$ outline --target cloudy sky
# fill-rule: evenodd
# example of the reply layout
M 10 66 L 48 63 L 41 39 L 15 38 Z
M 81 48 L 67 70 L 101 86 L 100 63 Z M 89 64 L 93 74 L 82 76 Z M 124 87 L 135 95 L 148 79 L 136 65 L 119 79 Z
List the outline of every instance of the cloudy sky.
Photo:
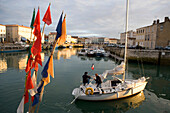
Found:
M 126 0 L 0 0 L 0 24 L 17 24 L 19 25 L 30 26 L 33 10 L 35 7 L 37 12 L 38 6 L 40 6 L 40 10 L 41 20 L 42 20 L 49 3 L 51 2 L 52 21 L 53 21 L 52 25 L 46 26 L 45 31 L 46 35 L 50 32 L 54 32 L 60 16 L 63 9 L 67 16 L 66 20 L 67 24 L 67 35 L 90 36 L 99 36 L 113 38 L 119 38 L 121 33 L 125 31 L 125 22 L 126 4 Z M 129 23 L 128 30 L 134 30 L 137 28 L 150 25 L 153 23 L 153 20 L 160 19 L 161 22 L 164 21 L 164 17 L 166 16 L 170 17 L 170 0 L 130 0 L 129 9 Z M 41 22 L 41 27 L 43 27 L 43 22 Z

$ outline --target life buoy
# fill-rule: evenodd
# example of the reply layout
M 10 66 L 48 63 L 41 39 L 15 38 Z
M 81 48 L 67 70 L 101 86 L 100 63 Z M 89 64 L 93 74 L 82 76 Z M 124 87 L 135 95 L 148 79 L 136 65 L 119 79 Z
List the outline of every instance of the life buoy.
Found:
M 87 88 L 86 89 L 85 94 L 88 95 L 89 95 L 89 91 L 91 96 L 92 94 L 93 96 L 94 91 L 93 88 L 89 87 Z

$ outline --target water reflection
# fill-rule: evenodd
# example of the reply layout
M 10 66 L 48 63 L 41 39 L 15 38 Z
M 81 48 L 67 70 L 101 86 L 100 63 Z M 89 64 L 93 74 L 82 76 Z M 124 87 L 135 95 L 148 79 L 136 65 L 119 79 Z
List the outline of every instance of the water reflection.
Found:
M 129 63 L 128 68 L 128 69 L 132 76 L 132 78 L 137 78 L 141 77 L 141 73 L 144 75 L 142 76 L 150 77 L 149 81 L 148 79 L 148 85 L 147 83 L 146 89 L 147 89 L 152 92 L 154 92 L 158 97 L 167 98 L 165 99 L 170 99 L 170 80 L 169 82 L 170 78 L 169 74 L 170 72 L 170 66 L 159 66 L 155 65 L 143 64 L 143 68 L 139 66 L 135 63 Z
M 77 108 L 79 108 L 83 113 L 87 113 L 91 112 L 96 113 L 103 113 L 116 112 L 114 113 L 124 112 L 128 111 L 128 110 L 133 108 L 134 109 L 140 106 L 145 99 L 145 96 L 143 92 L 141 92 L 133 96 L 127 98 L 116 100 L 111 101 L 95 102 L 82 101 L 78 100 L 75 103 Z
M 66 48 L 64 49 L 60 49 L 56 51 L 55 51 L 54 55 L 54 59 L 60 60 L 61 56 L 63 59 L 71 59 L 69 58 L 73 55 L 76 55 L 77 51 L 77 49 L 71 48 L 73 49 Z
M 12 68 L 16 69 L 23 70 L 26 68 L 26 65 L 28 53 L 26 52 L 16 52 L 14 53 L 4 53 L 0 55 L 0 73 L 7 71 L 8 68 Z M 44 53 L 41 53 L 41 57 L 43 63 L 44 60 Z
M 5 59 L 0 59 L 0 73 L 7 71 L 7 63 Z

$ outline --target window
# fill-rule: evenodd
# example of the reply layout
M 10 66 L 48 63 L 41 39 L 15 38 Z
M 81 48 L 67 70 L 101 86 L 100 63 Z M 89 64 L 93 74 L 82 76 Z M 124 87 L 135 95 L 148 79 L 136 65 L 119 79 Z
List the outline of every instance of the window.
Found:
M 161 32 L 163 29 L 163 25 L 161 25 L 160 28 Z

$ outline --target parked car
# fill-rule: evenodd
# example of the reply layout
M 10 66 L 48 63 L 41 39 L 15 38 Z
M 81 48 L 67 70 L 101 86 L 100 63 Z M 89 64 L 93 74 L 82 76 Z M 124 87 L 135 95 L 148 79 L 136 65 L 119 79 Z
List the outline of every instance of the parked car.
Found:
M 165 49 L 161 46 L 156 46 L 155 49 L 158 50 L 162 50 Z
M 170 50 L 170 46 L 166 46 L 165 48 L 166 50 Z

